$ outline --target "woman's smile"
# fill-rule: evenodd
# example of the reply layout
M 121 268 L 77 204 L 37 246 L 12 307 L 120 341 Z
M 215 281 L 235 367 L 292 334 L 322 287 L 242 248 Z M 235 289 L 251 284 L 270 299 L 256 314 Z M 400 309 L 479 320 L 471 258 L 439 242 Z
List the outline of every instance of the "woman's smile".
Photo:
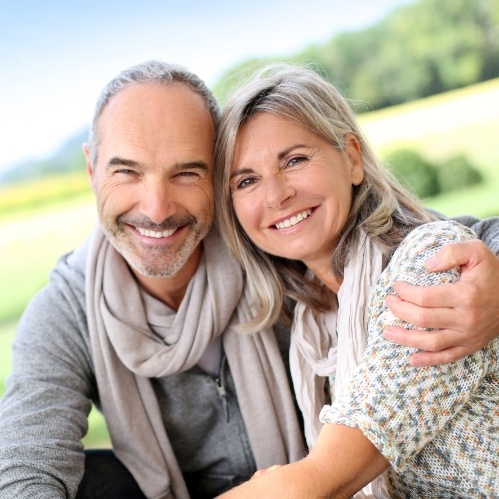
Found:
M 300 222 L 309 217 L 312 213 L 312 209 L 308 209 L 302 211 L 297 214 L 278 222 L 274 224 L 274 227 L 279 230 L 295 226 Z
M 266 252 L 286 258 L 304 261 L 307 266 L 314 267 L 314 261 L 329 262 L 331 253 L 346 222 L 351 205 L 352 185 L 360 183 L 363 177 L 362 167 L 357 149 L 347 144 L 346 152 L 341 152 L 327 141 L 303 126 L 274 114 L 264 112 L 258 114 L 242 125 L 237 136 L 230 180 L 233 205 L 239 221 L 251 240 Z

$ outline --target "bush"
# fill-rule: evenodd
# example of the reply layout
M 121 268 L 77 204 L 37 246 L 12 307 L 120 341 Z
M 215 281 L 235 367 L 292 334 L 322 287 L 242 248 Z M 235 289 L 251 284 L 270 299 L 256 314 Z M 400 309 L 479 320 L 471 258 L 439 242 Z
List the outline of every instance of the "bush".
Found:
M 445 161 L 438 167 L 437 172 L 438 181 L 442 192 L 450 192 L 483 182 L 483 176 L 473 165 L 466 156 L 462 155 L 452 157 Z
M 408 149 L 398 149 L 390 153 L 387 158 L 388 167 L 401 184 L 420 198 L 424 198 L 437 195 L 440 191 L 440 188 L 437 176 L 437 170 L 435 166 L 427 161 L 415 151 Z

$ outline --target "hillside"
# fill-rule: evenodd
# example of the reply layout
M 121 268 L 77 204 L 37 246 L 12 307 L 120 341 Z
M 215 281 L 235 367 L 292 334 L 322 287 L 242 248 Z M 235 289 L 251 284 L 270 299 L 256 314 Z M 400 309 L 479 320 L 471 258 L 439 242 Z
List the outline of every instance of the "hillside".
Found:
M 391 107 L 407 102 L 411 102 L 499 77 L 499 0 L 482 0 L 476 3 L 465 0 L 417 0 L 396 8 L 375 24 L 357 31 L 348 31 L 336 34 L 327 42 L 306 47 L 293 54 L 246 60 L 227 70 L 213 87 L 217 99 L 223 104 L 231 90 L 255 68 L 267 63 L 285 61 L 310 64 L 337 86 L 348 98 L 367 101 L 369 109 L 393 109 L 388 113 L 400 111 Z M 80 147 L 87 137 L 87 130 L 72 137 L 51 157 L 19 164 L 0 172 L 0 186 L 46 175 L 70 171 L 83 171 L 84 162 Z M 431 122 L 436 130 L 443 130 L 456 113 L 447 109 L 441 118 Z M 463 110 L 468 115 L 494 109 L 490 102 Z M 374 130 L 372 134 L 374 142 L 383 132 Z M 413 141 L 411 129 L 408 138 Z M 393 134 L 398 128 L 390 127 Z
M 256 68 L 265 64 L 285 61 L 311 65 L 339 88 L 348 98 L 367 100 L 372 109 L 380 109 L 434 95 L 480 82 L 499 77 L 499 0 L 418 0 L 399 6 L 375 24 L 364 29 L 334 34 L 329 41 L 312 45 L 290 54 L 248 59 L 227 70 L 214 87 L 215 93 L 220 102 L 224 102 L 233 89 Z
M 85 162 L 81 147 L 86 140 L 88 135 L 88 130 L 84 130 L 73 136 L 69 137 L 55 153 L 49 157 L 36 160 L 22 162 L 0 171 L 0 187 L 16 183 L 24 182 L 31 179 L 71 172 L 85 171 Z
M 486 180 L 486 184 L 461 191 L 458 196 L 442 196 L 425 202 L 430 206 L 440 209 L 450 215 L 468 211 L 480 216 L 499 214 L 499 147 L 496 140 L 499 135 L 499 78 L 461 89 L 376 111 L 371 111 L 368 104 L 357 101 L 353 103 L 359 113 L 359 118 L 368 139 L 381 156 L 396 147 L 407 146 L 435 160 L 461 153 L 470 158 L 483 174 Z M 9 181 L 0 182 L 0 215 L 5 216 L 20 209 L 30 209 L 48 202 L 55 203 L 62 199 L 89 193 L 81 144 L 86 140 L 87 132 L 85 131 L 69 139 L 53 157 L 31 165 L 21 165 Z M 53 164 L 55 172 L 51 175 L 42 166 Z M 18 180 L 17 185 L 10 186 L 13 177 Z M 60 177 L 66 171 L 72 174 Z
M 481 217 L 499 214 L 499 146 L 497 140 L 499 133 L 499 78 L 417 101 L 374 112 L 366 112 L 360 115 L 361 124 L 368 139 L 382 157 L 388 150 L 403 146 L 414 149 L 432 159 L 437 160 L 457 154 L 464 154 L 479 168 L 485 179 L 484 184 L 468 188 L 455 194 L 443 195 L 424 201 L 427 206 L 440 210 L 450 216 L 466 212 Z

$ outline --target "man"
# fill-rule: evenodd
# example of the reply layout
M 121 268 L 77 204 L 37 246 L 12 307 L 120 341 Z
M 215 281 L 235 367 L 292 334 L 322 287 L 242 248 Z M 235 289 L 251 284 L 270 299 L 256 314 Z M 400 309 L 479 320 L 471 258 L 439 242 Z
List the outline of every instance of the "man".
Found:
M 153 61 L 126 70 L 109 83 L 98 101 L 88 146 L 84 146 L 89 176 L 97 201 L 100 224 L 80 248 L 60 260 L 47 287 L 37 295 L 24 313 L 14 345 L 13 372 L 0 407 L 0 497 L 5 498 L 106 497 L 194 498 L 213 497 L 250 477 L 256 469 L 298 460 L 305 451 L 286 370 L 286 334 L 265 330 L 255 336 L 237 333 L 236 326 L 252 316 L 243 292 L 243 277 L 213 227 L 212 151 L 219 111 L 212 94 L 198 78 L 180 67 Z M 80 440 L 86 433 L 91 400 L 104 412 L 114 451 L 84 454 Z M 490 272 L 481 272 L 479 291 L 491 288 Z M 472 254 L 491 255 L 483 245 Z M 490 225 L 483 225 L 483 236 L 490 239 Z M 476 295 L 466 302 L 475 310 Z M 443 325 L 459 326 L 447 318 Z
M 86 432 L 91 399 L 104 411 L 115 453 L 147 497 L 162 498 L 213 497 L 252 475 L 256 468 L 299 458 L 305 452 L 286 372 L 276 337 L 270 330 L 253 337 L 236 333 L 234 325 L 250 318 L 250 308 L 243 298 L 243 276 L 212 227 L 214 212 L 212 181 L 212 154 L 219 109 L 211 93 L 198 78 L 179 67 L 153 62 L 126 71 L 107 86 L 99 100 L 88 146 L 84 147 L 91 184 L 96 196 L 100 226 L 83 246 L 59 263 L 47 288 L 33 300 L 23 317 L 14 346 L 13 373 L 1 410 L 0 491 L 1 497 L 75 497 L 85 466 L 80 441 Z M 97 490 L 101 497 L 126 497 L 125 491 Z M 92 476 L 80 486 L 80 495 L 96 485 Z M 94 468 L 92 455 L 86 467 Z M 121 477 L 109 486 L 120 486 Z

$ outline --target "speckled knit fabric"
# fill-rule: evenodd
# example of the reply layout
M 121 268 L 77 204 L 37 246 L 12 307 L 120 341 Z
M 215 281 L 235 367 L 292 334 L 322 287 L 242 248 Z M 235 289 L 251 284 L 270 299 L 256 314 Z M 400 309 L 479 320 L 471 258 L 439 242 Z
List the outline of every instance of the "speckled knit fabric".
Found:
M 432 285 L 459 280 L 459 272 L 427 273 L 423 266 L 425 260 L 445 244 L 475 238 L 473 232 L 455 222 L 429 223 L 413 231 L 399 247 L 372 292 L 369 305 L 370 320 L 368 334 L 368 349 L 347 391 L 330 406 L 323 407 L 321 421 L 357 427 L 368 437 L 390 462 L 392 466 L 388 472 L 391 497 L 397 498 L 499 498 L 499 337 L 480 351 L 452 364 L 423 368 L 414 368 L 409 365 L 408 356 L 416 350 L 397 345 L 383 339 L 382 332 L 385 326 L 402 324 L 388 310 L 384 302 L 386 295 L 395 294 L 392 286 L 394 281 L 403 281 L 419 285 Z

